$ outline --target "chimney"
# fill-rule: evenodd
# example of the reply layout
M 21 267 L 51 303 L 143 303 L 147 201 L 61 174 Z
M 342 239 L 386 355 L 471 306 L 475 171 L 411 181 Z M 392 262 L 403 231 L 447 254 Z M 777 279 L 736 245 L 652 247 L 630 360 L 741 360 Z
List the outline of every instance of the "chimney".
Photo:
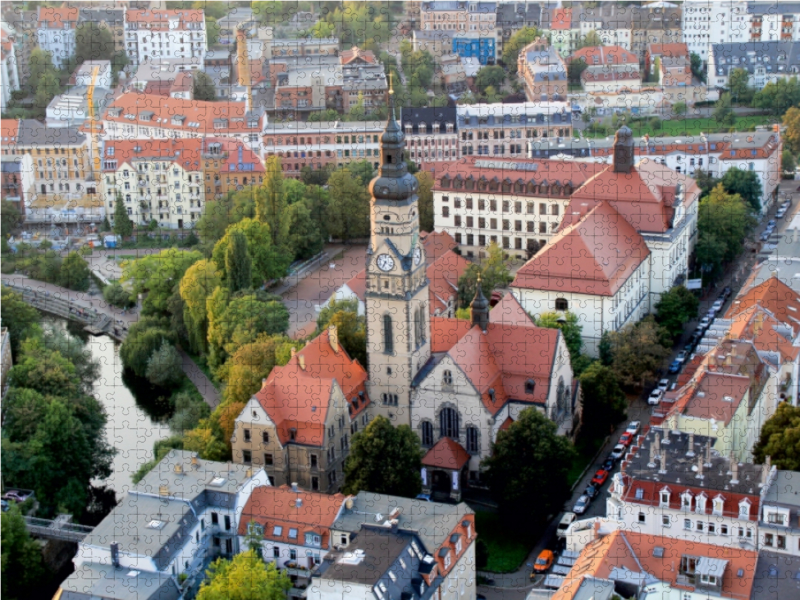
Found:
M 662 452 L 659 456 L 659 460 L 660 466 L 659 473 L 661 474 L 665 474 L 667 473 L 666 466 L 666 452 Z
M 703 479 L 704 477 L 704 463 L 703 458 L 702 456 L 698 456 L 697 465 L 697 473 L 696 478 L 699 479 Z
M 191 463 L 192 465 L 195 469 L 199 468 L 199 464 L 198 455 L 194 454 L 191 459 Z
M 630 173 L 634 162 L 634 144 L 632 130 L 626 126 L 622 126 L 616 133 L 613 148 L 613 171 L 616 173 Z
M 771 456 L 766 456 L 764 464 L 762 466 L 762 480 L 761 485 L 764 486 L 768 483 L 769 475 L 771 468 Z
M 296 347 L 291 347 L 291 357 L 293 358 L 296 354 L 297 352 Z
M 732 452 L 731 454 L 730 460 L 731 464 L 731 479 L 730 484 L 739 484 L 738 473 L 738 462 Z
M 262 389 L 266 386 L 267 382 L 267 378 L 262 378 L 262 380 L 261 389 Z
M 390 521 L 391 532 L 393 533 L 397 533 L 399 526 L 398 520 L 395 519 Z
M 694 450 L 694 433 L 690 432 L 688 435 L 688 444 L 687 449 L 686 456 L 692 457 L 695 455 Z
M 654 439 L 653 443 L 655 447 L 656 454 L 660 454 L 661 448 L 661 440 L 658 429 L 654 433 Z
M 178 463 L 179 464 L 175 464 L 174 469 L 174 473 L 177 474 L 183 474 L 183 469 L 182 465 Z
M 246 88 L 246 100 L 245 111 L 252 111 L 252 88 L 250 78 L 250 67 L 247 49 L 247 39 L 244 29 L 239 28 L 236 35 L 237 39 L 238 84 Z
M 304 355 L 300 354 L 297 355 L 299 365 L 302 370 L 305 370 L 306 366 L 305 363 L 305 359 Z
M 111 561 L 114 568 L 120 568 L 119 547 L 119 543 L 115 542 L 111 542 L 110 547 Z
M 162 496 L 168 496 L 169 494 L 169 487 L 166 485 L 163 485 L 159 486 L 159 495 Z
M 655 443 L 651 443 L 649 449 L 649 460 L 647 464 L 648 468 L 654 468 L 655 466 L 656 447 Z
M 296 482 L 292 482 L 291 484 L 291 488 L 293 492 L 298 492 L 298 483 Z
M 339 345 L 338 331 L 335 324 L 331 324 L 328 328 L 328 332 L 329 342 L 335 353 L 339 353 L 340 346 Z
M 301 508 L 303 503 L 302 498 L 298 498 L 300 497 L 296 498 L 295 503 L 296 508 L 300 509 Z

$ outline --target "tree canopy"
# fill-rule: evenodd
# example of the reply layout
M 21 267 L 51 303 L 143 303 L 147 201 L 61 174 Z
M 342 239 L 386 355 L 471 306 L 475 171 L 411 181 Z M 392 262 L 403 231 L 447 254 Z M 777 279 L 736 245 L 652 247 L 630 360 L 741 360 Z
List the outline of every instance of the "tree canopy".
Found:
M 581 437 L 591 437 L 607 435 L 610 429 L 614 427 L 627 416 L 627 400 L 616 375 L 612 369 L 598 362 L 594 362 L 580 375 L 581 391 L 581 403 L 582 407 L 580 431 Z
M 488 299 L 494 289 L 506 286 L 514 280 L 510 273 L 506 253 L 493 241 L 487 249 L 487 257 L 481 265 L 471 264 L 458 281 L 458 294 L 460 306 L 464 308 L 468 307 L 474 298 L 477 290 L 477 277 L 481 275 L 481 286 L 484 294 Z
M 434 220 L 433 197 L 432 188 L 434 183 L 432 174 L 427 171 L 421 171 L 415 174 L 419 185 L 418 199 L 419 219 L 419 226 L 421 231 L 432 232 L 434 229 Z
M 791 107 L 800 105 L 800 82 L 796 76 L 789 79 L 781 78 L 774 82 L 767 83 L 761 90 L 756 93 L 753 102 L 753 107 L 768 109 L 775 115 L 780 116 L 785 114 Z
M 2 531 L 2 597 L 11 600 L 18 598 L 30 597 L 30 592 L 41 580 L 45 574 L 42 558 L 42 552 L 38 543 L 30 537 L 20 509 L 14 502 L 10 504 L 8 511 L 2 513 L 1 519 Z
M 327 209 L 328 230 L 332 236 L 346 242 L 355 239 L 368 237 L 370 231 L 369 210 L 369 197 L 365 188 L 357 178 L 356 179 L 347 167 L 334 171 L 328 181 L 330 199 Z
M 216 91 L 214 83 L 211 77 L 203 71 L 197 70 L 193 72 L 193 95 L 195 100 L 208 101 L 214 101 L 216 98 Z
M 174 248 L 169 248 L 158 253 L 149 255 L 124 264 L 121 283 L 131 282 L 134 294 L 146 294 L 143 304 L 142 313 L 146 315 L 156 314 L 169 315 L 167 305 L 169 298 L 177 287 L 182 277 L 189 267 L 203 257 L 200 252 L 192 250 L 181 250 Z
M 764 423 L 758 440 L 753 449 L 754 461 L 759 464 L 763 464 L 767 456 L 771 457 L 772 464 L 783 470 L 800 471 L 800 407 L 794 407 L 788 402 L 781 402 L 778 406 L 775 414 Z
M 508 41 L 504 43 L 503 47 L 502 60 L 507 70 L 510 74 L 517 74 L 517 63 L 519 52 L 527 45 L 540 36 L 539 30 L 534 27 L 524 27 L 512 35 Z
M 756 214 L 760 211 L 761 205 L 762 187 L 758 176 L 755 171 L 743 170 L 736 167 L 731 167 L 722 177 L 721 182 L 727 192 L 733 195 L 738 194 L 747 204 L 752 212 Z
M 728 194 L 721 182 L 715 186 L 709 195 L 701 199 L 699 208 L 698 221 L 699 238 L 695 253 L 697 261 L 705 271 L 715 273 L 720 272 L 723 264 L 732 260 L 742 252 L 745 238 L 752 232 L 756 222 L 750 207 L 738 194 Z
M 699 305 L 698 297 L 682 285 L 671 288 L 662 295 L 655 307 L 657 323 L 668 331 L 674 341 L 683 333 L 685 324 L 696 317 Z
M 342 491 L 347 494 L 355 494 L 362 490 L 378 493 L 413 498 L 420 493 L 422 484 L 420 472 L 423 453 L 418 436 L 405 424 L 395 428 L 386 417 L 376 416 L 366 428 L 353 436 L 351 449 L 345 464 L 345 485 Z
M 669 354 L 668 346 L 670 346 L 669 333 L 664 329 L 658 326 L 653 317 L 647 317 L 638 323 L 630 323 L 617 332 L 609 332 L 608 336 L 612 358 L 612 369 L 623 385 L 643 387 L 648 380 L 653 380 L 662 362 Z
M 292 582 L 284 571 L 278 570 L 274 562 L 266 564 L 261 556 L 252 549 L 235 555 L 231 560 L 219 558 L 212 563 L 207 571 L 208 579 L 203 582 L 197 594 L 197 600 L 285 600 L 287 591 L 292 587 Z

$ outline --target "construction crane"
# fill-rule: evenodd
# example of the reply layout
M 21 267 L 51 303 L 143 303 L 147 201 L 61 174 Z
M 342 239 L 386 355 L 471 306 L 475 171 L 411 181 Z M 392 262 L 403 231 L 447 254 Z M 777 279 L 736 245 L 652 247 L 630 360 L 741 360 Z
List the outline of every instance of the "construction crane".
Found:
M 87 111 L 88 123 L 91 139 L 91 145 L 93 157 L 93 177 L 95 182 L 99 185 L 101 177 L 101 164 L 99 151 L 98 132 L 99 126 L 96 121 L 94 102 L 94 91 L 100 68 L 99 66 L 94 66 L 92 70 L 92 76 L 90 85 L 88 86 L 87 97 Z

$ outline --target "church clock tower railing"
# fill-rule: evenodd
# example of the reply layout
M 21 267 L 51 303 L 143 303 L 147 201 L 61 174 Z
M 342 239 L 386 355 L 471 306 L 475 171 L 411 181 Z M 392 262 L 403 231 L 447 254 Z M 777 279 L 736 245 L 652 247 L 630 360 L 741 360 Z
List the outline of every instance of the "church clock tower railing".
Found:
M 405 137 L 395 118 L 394 95 L 390 80 L 388 121 L 380 140 L 381 162 L 377 176 L 369 185 L 371 200 L 371 235 L 367 254 L 366 301 L 367 341 L 370 393 L 374 413 L 384 415 L 397 425 L 410 423 L 411 386 L 417 374 L 430 357 L 430 340 L 429 295 L 425 256 L 419 235 L 418 182 L 408 171 L 405 159 Z

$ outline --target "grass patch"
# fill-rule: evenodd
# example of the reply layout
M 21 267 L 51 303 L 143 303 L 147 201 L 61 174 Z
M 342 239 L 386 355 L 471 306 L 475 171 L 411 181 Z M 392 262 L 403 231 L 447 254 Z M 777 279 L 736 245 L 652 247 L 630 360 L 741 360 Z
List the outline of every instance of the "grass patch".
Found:
M 574 485 L 602 445 L 605 438 L 591 438 L 587 439 L 580 439 L 575 447 L 577 453 L 568 472 L 568 482 L 570 486 Z
M 211 382 L 218 391 L 220 390 L 219 382 L 215 378 L 209 368 L 206 358 L 202 356 L 195 355 L 187 351 L 186 352 L 191 359 L 206 376 Z
M 484 542 L 488 550 L 488 558 L 486 566 L 482 570 L 494 573 L 508 573 L 516 571 L 522 564 L 526 558 L 532 546 L 532 540 L 524 539 L 519 531 L 510 530 L 502 523 L 499 514 L 481 511 L 475 513 L 477 537 Z
M 718 122 L 710 118 L 692 118 L 688 119 L 677 118 L 669 120 L 659 120 L 660 127 L 654 129 L 650 124 L 650 119 L 632 119 L 628 124 L 635 136 L 640 137 L 646 134 L 654 137 L 661 136 L 671 137 L 682 136 L 697 136 L 701 133 L 727 133 L 731 127 L 725 126 L 720 126 Z M 769 125 L 776 121 L 774 117 L 769 115 L 751 115 L 736 118 L 733 128 L 737 131 L 746 131 L 751 130 L 760 125 Z M 592 133 L 584 130 L 584 136 L 590 138 L 603 138 L 614 135 L 615 131 L 609 125 L 605 134 L 601 131 Z

